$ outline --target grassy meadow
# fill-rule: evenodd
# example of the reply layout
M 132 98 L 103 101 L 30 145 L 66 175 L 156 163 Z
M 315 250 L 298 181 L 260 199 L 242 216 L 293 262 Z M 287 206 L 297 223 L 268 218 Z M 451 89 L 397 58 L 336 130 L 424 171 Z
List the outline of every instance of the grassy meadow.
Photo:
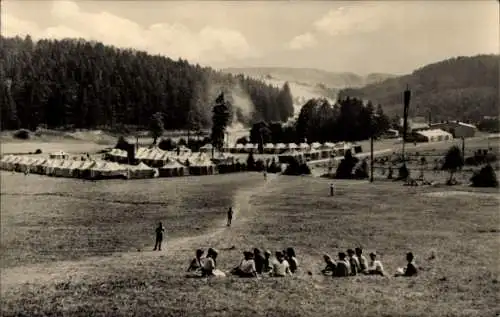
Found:
M 500 313 L 497 303 L 499 288 L 498 245 L 498 191 L 485 189 L 471 189 L 464 186 L 408 187 L 392 182 L 336 181 L 336 196 L 329 197 L 329 179 L 269 175 L 267 182 L 259 173 L 248 173 L 174 179 L 90 182 L 30 175 L 2 173 L 1 229 L 2 265 L 1 316 L 366 316 L 493 316 Z M 184 272 L 197 247 L 219 249 L 218 267 L 226 272 L 238 264 L 243 250 L 258 247 L 276 251 L 289 246 L 296 248 L 301 270 L 296 276 L 284 279 L 241 279 L 234 277 L 207 279 L 187 279 Z M 322 255 L 325 251 L 335 257 L 338 252 L 361 245 L 367 253 L 377 250 L 389 277 L 366 276 L 338 279 L 320 276 L 319 271 L 323 268 Z M 405 254 L 413 251 L 422 272 L 415 278 L 392 278 L 397 268 L 405 265 Z M 162 252 L 151 252 L 154 226 L 157 220 L 163 220 L 168 232 L 167 245 Z M 225 227 L 225 209 L 229 204 L 237 208 L 232 228 Z M 431 253 L 437 256 L 429 261 Z

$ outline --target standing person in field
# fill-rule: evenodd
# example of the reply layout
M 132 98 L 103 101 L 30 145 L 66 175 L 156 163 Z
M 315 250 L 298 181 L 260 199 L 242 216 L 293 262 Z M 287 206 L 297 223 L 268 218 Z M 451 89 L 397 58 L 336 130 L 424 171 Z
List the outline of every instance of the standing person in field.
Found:
M 164 226 L 163 228 L 162 222 L 159 222 L 157 227 L 155 231 L 156 233 L 156 239 L 155 246 L 153 251 L 156 251 L 158 248 L 158 251 L 161 251 L 161 246 L 163 239 L 163 235 L 165 231 Z
M 233 210 L 232 207 L 229 207 L 227 214 L 227 226 L 230 227 L 232 223 L 233 214 Z
M 334 196 L 334 185 L 332 182 L 330 185 L 330 196 Z

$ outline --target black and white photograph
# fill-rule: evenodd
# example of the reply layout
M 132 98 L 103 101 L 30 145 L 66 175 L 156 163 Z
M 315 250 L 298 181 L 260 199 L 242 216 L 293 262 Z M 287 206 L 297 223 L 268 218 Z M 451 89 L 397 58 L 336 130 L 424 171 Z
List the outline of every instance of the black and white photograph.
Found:
M 347 1 L 279 0 L 244 1 L 176 0 L 4 0 L 0 1 L 0 315 L 7 317 L 36 316 L 287 317 L 477 317 L 500 316 L 500 191 L 500 1 L 490 0 L 411 0 Z

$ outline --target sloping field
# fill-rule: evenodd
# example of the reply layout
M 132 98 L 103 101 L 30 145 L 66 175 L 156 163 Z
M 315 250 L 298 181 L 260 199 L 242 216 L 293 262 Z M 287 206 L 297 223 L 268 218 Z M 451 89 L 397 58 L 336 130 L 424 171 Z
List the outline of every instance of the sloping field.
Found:
M 329 197 L 329 181 L 310 177 L 269 176 L 266 183 L 259 174 L 243 174 L 159 181 L 113 182 L 94 183 L 2 174 L 2 254 L 7 254 L 2 271 L 1 305 L 4 316 L 39 316 L 49 314 L 60 316 L 379 316 L 493 316 L 500 312 L 495 302 L 498 291 L 498 200 L 484 196 L 451 196 L 447 198 L 423 195 L 428 192 L 453 190 L 468 191 L 468 188 L 410 188 L 393 183 L 372 184 L 354 181 L 337 181 L 335 197 Z M 219 250 L 218 267 L 227 271 L 239 263 L 242 250 L 257 247 L 278 251 L 291 245 L 296 248 L 301 267 L 298 275 L 287 279 L 240 279 L 232 277 L 216 279 L 186 279 L 184 272 L 196 248 L 211 246 Z M 332 255 L 359 245 L 368 253 L 375 250 L 379 253 L 389 277 L 362 276 L 335 280 L 317 274 L 323 266 L 321 256 L 325 251 Z M 145 251 L 151 246 L 154 222 L 162 218 L 170 232 L 166 252 Z M 414 251 L 421 270 L 419 276 L 411 279 L 391 277 L 396 268 L 405 265 L 404 253 Z M 224 227 L 224 210 L 231 203 L 238 209 L 232 228 Z M 99 255 L 99 250 L 130 251 Z

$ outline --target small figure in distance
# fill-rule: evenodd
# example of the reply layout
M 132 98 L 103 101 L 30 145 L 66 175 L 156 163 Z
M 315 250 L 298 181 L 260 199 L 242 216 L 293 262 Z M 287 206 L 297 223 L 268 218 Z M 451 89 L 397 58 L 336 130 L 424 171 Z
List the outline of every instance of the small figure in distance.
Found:
M 232 207 L 229 207 L 227 214 L 227 226 L 230 227 L 232 223 L 233 214 L 233 210 Z
M 330 185 L 330 196 L 334 196 L 334 185 L 332 182 Z
M 324 275 L 333 275 L 335 272 L 336 268 L 336 264 L 330 256 L 331 255 L 326 254 L 325 253 L 323 257 L 326 264 L 325 268 L 320 272 Z
M 395 275 L 396 277 L 401 276 L 409 277 L 417 275 L 418 273 L 417 269 L 413 262 L 414 258 L 414 256 L 412 252 L 410 252 L 406 254 L 406 259 L 408 263 L 406 268 L 400 268 L 398 269 L 396 274 Z
M 157 251 L 155 250 L 161 251 L 161 246 L 163 238 L 163 233 L 164 235 L 165 230 L 162 224 L 162 222 L 159 222 L 157 227 L 155 231 L 156 231 L 156 237 L 155 246 L 153 251 Z

